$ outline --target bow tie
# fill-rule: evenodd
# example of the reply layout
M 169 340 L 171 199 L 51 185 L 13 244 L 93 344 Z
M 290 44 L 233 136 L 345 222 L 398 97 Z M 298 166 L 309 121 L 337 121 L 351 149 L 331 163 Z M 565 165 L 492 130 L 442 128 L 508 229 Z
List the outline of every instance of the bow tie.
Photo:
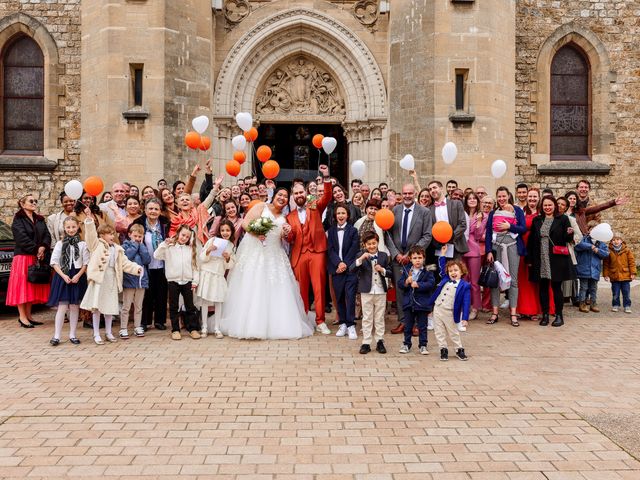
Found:
M 444 201 L 440 202 L 435 202 L 435 207 L 437 207 L 446 206 L 446 202 Z
M 453 280 L 449 280 L 448 284 L 449 283 L 455 284 L 454 285 L 458 283 L 458 281 Z
M 376 255 L 372 255 L 368 258 L 371 260 L 377 260 L 378 256 Z
M 342 231 L 346 229 L 346 224 L 342 226 L 337 226 L 337 230 Z

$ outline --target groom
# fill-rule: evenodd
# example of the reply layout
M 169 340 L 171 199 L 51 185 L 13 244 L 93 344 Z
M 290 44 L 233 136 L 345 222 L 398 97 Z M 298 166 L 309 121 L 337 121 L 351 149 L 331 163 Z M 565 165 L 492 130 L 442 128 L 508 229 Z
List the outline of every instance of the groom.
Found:
M 313 288 L 316 316 L 316 331 L 325 334 L 331 333 L 325 322 L 325 306 L 326 262 L 327 241 L 322 222 L 322 216 L 323 212 L 332 199 L 332 190 L 328 167 L 321 164 L 319 171 L 323 178 L 324 184 L 324 193 L 322 197 L 308 206 L 307 201 L 307 196 L 304 186 L 298 183 L 293 186 L 292 194 L 296 207 L 292 212 L 287 215 L 287 221 L 291 228 L 286 238 L 291 245 L 290 260 L 294 274 L 299 284 L 300 292 L 305 308 L 305 312 L 309 312 L 309 285 Z

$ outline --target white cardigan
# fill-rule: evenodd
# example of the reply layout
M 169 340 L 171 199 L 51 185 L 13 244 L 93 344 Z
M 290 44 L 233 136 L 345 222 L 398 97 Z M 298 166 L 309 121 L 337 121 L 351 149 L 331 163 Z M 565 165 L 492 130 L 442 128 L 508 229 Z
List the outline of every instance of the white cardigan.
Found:
M 192 259 L 192 245 L 181 245 L 179 244 L 169 245 L 164 240 L 153 254 L 154 258 L 165 261 L 165 275 L 168 281 L 183 284 L 189 282 L 197 285 L 199 280 L 197 268 L 193 268 Z

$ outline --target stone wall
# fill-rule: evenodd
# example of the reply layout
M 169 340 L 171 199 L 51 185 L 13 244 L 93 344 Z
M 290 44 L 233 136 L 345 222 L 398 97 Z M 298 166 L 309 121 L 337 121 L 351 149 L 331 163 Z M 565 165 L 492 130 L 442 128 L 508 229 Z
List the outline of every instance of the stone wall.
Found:
M 0 21 L 20 13 L 27 15 L 33 20 L 28 22 L 46 30 L 55 44 L 51 46 L 57 50 L 58 61 L 56 66 L 46 65 L 44 77 L 53 76 L 58 87 L 49 98 L 45 98 L 49 112 L 45 128 L 51 137 L 47 144 L 51 146 L 52 159 L 57 161 L 57 167 L 52 171 L 35 171 L 31 169 L 10 170 L 0 169 L 0 219 L 10 222 L 16 210 L 17 199 L 26 192 L 34 192 L 40 200 L 40 213 L 47 214 L 53 212 L 59 205 L 57 198 L 67 181 L 79 177 L 80 157 L 80 75 L 81 55 L 80 0 L 49 0 L 45 2 L 32 2 L 25 0 L 3 0 L 0 4 Z
M 638 119 L 640 115 L 640 84 L 638 80 L 639 61 L 637 53 L 639 46 L 638 2 L 602 1 L 595 2 L 586 0 L 566 2 L 550 0 L 519 0 L 517 4 L 516 69 L 516 181 L 552 188 L 558 195 L 574 189 L 578 180 L 586 177 L 592 184 L 592 200 L 601 202 L 622 194 L 630 200 L 626 205 L 603 212 L 603 221 L 610 221 L 615 230 L 619 230 L 637 247 L 640 236 L 639 194 L 635 184 L 640 173 L 638 129 Z M 593 157 L 610 165 L 610 175 L 584 174 L 568 174 L 540 175 L 535 164 L 539 148 L 537 144 L 540 132 L 548 132 L 546 115 L 540 116 L 538 71 L 540 67 L 538 58 L 546 42 L 559 29 L 581 32 L 593 38 L 593 55 L 600 55 L 599 62 L 592 62 L 593 69 L 607 56 L 609 64 L 604 85 L 593 84 L 593 89 L 602 88 L 606 97 L 604 105 L 593 105 L 593 124 L 604 124 L 606 142 L 594 140 Z M 599 136 L 603 133 L 594 131 Z

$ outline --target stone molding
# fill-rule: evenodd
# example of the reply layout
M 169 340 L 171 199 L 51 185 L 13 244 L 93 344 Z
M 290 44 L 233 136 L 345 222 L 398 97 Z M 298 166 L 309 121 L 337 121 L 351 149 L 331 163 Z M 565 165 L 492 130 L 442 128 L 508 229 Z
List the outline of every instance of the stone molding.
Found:
M 354 8 L 353 14 L 359 22 L 373 32 L 377 31 L 376 25 L 379 18 L 379 4 L 378 0 L 358 0 L 354 5 L 353 10 Z
M 22 12 L 18 12 L 0 19 L 0 49 L 17 35 L 22 34 L 29 36 L 35 41 L 43 52 L 45 69 L 44 80 L 45 93 L 44 98 L 44 123 L 43 127 L 44 149 L 42 157 L 24 156 L 18 155 L 14 157 L 24 164 L 24 168 L 40 169 L 45 164 L 47 169 L 51 169 L 53 164 L 64 158 L 64 150 L 59 147 L 59 142 L 65 139 L 65 130 L 59 126 L 65 115 L 64 107 L 59 106 L 65 104 L 59 98 L 65 96 L 65 86 L 59 81 L 59 76 L 65 74 L 65 67 L 60 64 L 57 44 L 45 25 L 34 18 Z M 7 161 L 0 162 L 0 168 L 15 168 L 15 162 Z M 5 160 L 9 157 L 4 155 Z
M 537 76 L 536 81 L 531 83 L 531 104 L 533 108 L 531 123 L 534 127 L 531 134 L 531 163 L 538 166 L 539 173 L 566 170 L 561 167 L 568 162 L 559 162 L 557 168 L 542 167 L 552 162 L 550 152 L 550 108 L 551 94 L 550 90 L 551 72 L 551 64 L 556 51 L 568 44 L 574 44 L 582 50 L 589 62 L 591 78 L 591 162 L 584 162 L 586 168 L 594 162 L 601 163 L 606 167 L 614 162 L 610 152 L 610 146 L 613 141 L 612 124 L 614 104 L 610 83 L 615 82 L 615 73 L 611 71 L 610 59 L 606 48 L 596 34 L 581 26 L 572 22 L 561 26 L 548 37 L 542 45 L 539 52 L 536 65 Z M 610 168 L 588 168 L 593 173 L 607 173 Z M 565 166 L 570 170 L 575 168 L 574 163 L 579 164 L 580 160 Z
M 225 27 L 227 31 L 231 30 L 249 15 L 251 11 L 251 6 L 248 0 L 227 0 L 224 2 L 223 13 L 226 23 Z

